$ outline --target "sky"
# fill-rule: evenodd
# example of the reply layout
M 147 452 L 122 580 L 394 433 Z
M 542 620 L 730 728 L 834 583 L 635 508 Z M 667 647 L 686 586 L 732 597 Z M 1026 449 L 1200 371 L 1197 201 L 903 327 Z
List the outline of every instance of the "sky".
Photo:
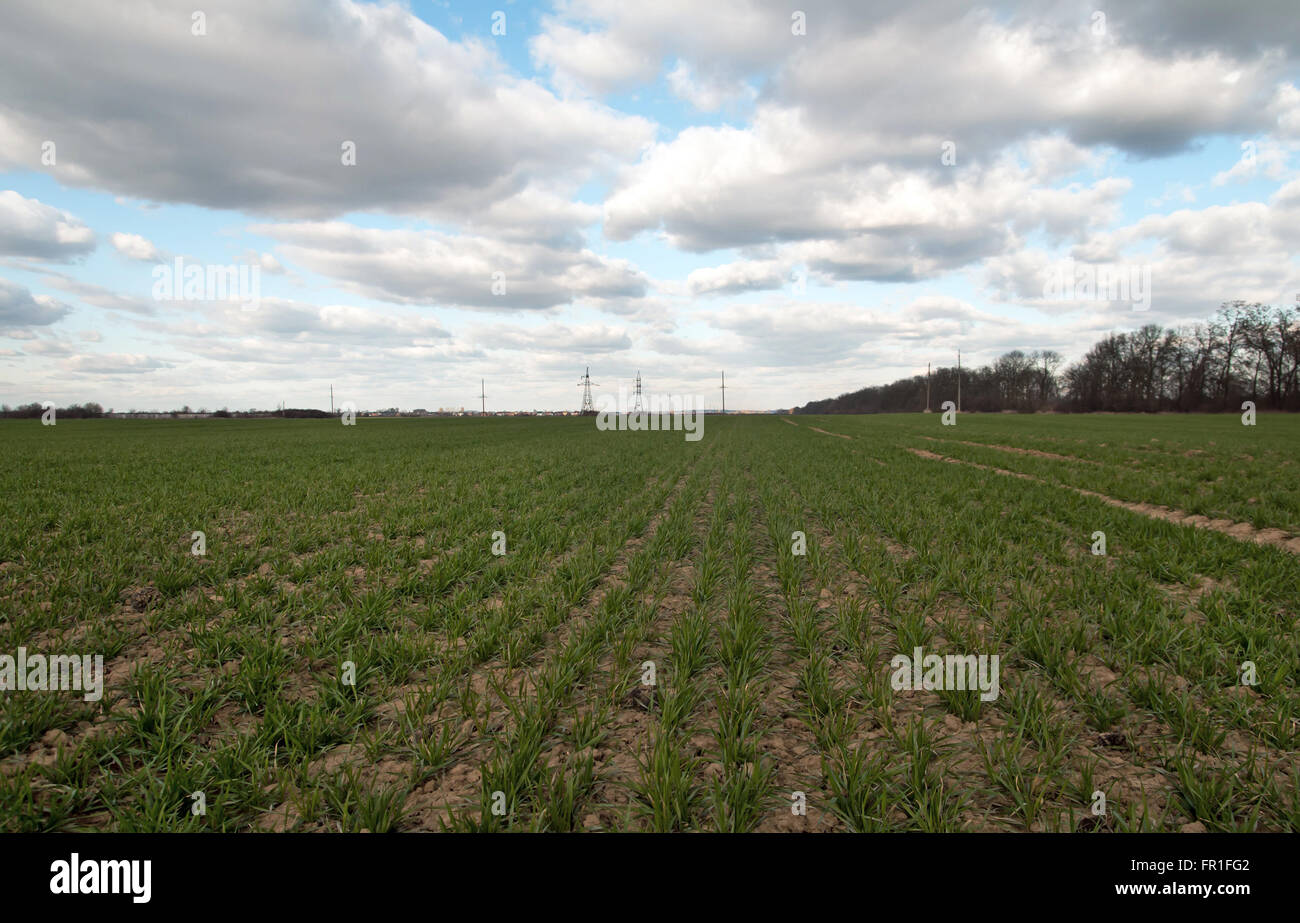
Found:
M 725 370 L 728 409 L 778 410 L 955 363 L 982 364 L 1011 349 L 1053 349 L 1073 360 L 1109 331 L 1204 321 L 1227 299 L 1293 306 L 1300 300 L 1300 19 L 1291 0 L 1230 5 L 1218 0 L 1012 3 L 713 0 L 395 3 L 348 0 L 7 1 L 0 36 L 0 403 L 97 401 L 112 409 L 329 407 L 330 396 L 363 409 L 479 407 L 481 388 L 489 410 L 578 409 L 588 366 L 598 399 L 642 377 L 647 394 L 691 395 L 715 407 Z

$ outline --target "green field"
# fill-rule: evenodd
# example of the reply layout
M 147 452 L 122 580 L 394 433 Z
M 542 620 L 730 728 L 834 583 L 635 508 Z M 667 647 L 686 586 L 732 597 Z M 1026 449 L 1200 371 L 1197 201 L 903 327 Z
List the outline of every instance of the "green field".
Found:
M 949 428 L 935 415 L 707 418 L 701 442 L 676 433 L 598 432 L 591 419 L 274 420 L 0 422 L 0 653 L 102 654 L 106 680 L 98 702 L 73 691 L 0 691 L 0 830 L 760 830 L 1300 830 L 1300 417 L 1263 415 L 1249 428 L 1236 416 L 962 416 Z M 997 655 L 1001 666 L 996 699 L 967 689 L 895 689 L 891 657 L 920 648 L 928 654 Z

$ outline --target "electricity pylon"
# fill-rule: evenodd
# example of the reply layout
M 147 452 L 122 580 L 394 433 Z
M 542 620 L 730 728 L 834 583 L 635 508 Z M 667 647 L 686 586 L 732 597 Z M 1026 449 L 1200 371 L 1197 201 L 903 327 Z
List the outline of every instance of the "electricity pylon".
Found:
M 584 388 L 582 407 L 580 413 L 583 415 L 593 415 L 596 413 L 591 392 L 592 383 L 589 373 L 589 367 L 587 367 L 586 372 L 578 385 Z

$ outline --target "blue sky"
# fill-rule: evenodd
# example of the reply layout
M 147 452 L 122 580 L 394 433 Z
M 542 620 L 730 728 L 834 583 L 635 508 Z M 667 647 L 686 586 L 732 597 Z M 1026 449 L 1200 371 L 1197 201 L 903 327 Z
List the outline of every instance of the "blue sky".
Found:
M 722 0 L 715 4 L 499 3 L 226 2 L 209 5 L 200 24 L 179 3 L 49 4 L 19 0 L 0 41 L 0 359 L 0 402 L 96 402 L 116 408 L 327 406 L 329 391 L 364 408 L 474 406 L 481 378 L 496 409 L 575 407 L 583 368 L 611 392 L 641 371 L 650 390 L 715 397 L 719 372 L 727 370 L 730 407 L 778 409 L 923 371 L 926 363 L 984 362 L 1011 348 L 1056 350 L 1070 360 L 1108 330 L 1206 320 L 1225 299 L 1294 304 L 1300 288 L 1298 25 L 1287 4 L 1260 4 L 1252 17 L 1230 18 L 1212 6 L 1135 2 L 1097 22 L 1092 4 L 804 3 L 801 32 L 788 4 Z M 1065 258 L 1088 273 L 1114 266 L 1150 272 L 1152 297 L 1047 298 L 1043 280 Z M 257 271 L 256 304 L 243 304 L 210 288 L 183 300 L 159 300 L 154 283 L 180 257 L 190 266 Z

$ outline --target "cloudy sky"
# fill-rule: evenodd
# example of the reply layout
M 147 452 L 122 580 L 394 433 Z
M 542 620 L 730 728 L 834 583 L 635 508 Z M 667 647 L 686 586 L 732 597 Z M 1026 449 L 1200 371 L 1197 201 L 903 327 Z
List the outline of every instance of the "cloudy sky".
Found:
M 641 371 L 648 391 L 716 396 L 719 372 L 727 370 L 729 408 L 778 409 L 923 371 L 927 363 L 984 362 L 1011 348 L 1054 348 L 1073 359 L 1106 331 L 1205 319 L 1228 298 L 1294 304 L 1300 291 L 1300 19 L 1291 0 L 1003 4 L 791 0 L 561 0 L 555 3 L 354 2 L 350 0 L 7 0 L 0 35 L 0 402 L 95 400 L 112 408 L 328 407 L 329 391 L 364 408 L 474 406 L 485 378 L 489 409 L 576 408 L 583 368 L 609 393 Z M 1150 275 L 1149 301 L 1049 292 L 1046 283 L 1060 267 L 1123 270 L 1134 283 Z M 220 291 L 219 267 L 243 271 L 246 289 Z

